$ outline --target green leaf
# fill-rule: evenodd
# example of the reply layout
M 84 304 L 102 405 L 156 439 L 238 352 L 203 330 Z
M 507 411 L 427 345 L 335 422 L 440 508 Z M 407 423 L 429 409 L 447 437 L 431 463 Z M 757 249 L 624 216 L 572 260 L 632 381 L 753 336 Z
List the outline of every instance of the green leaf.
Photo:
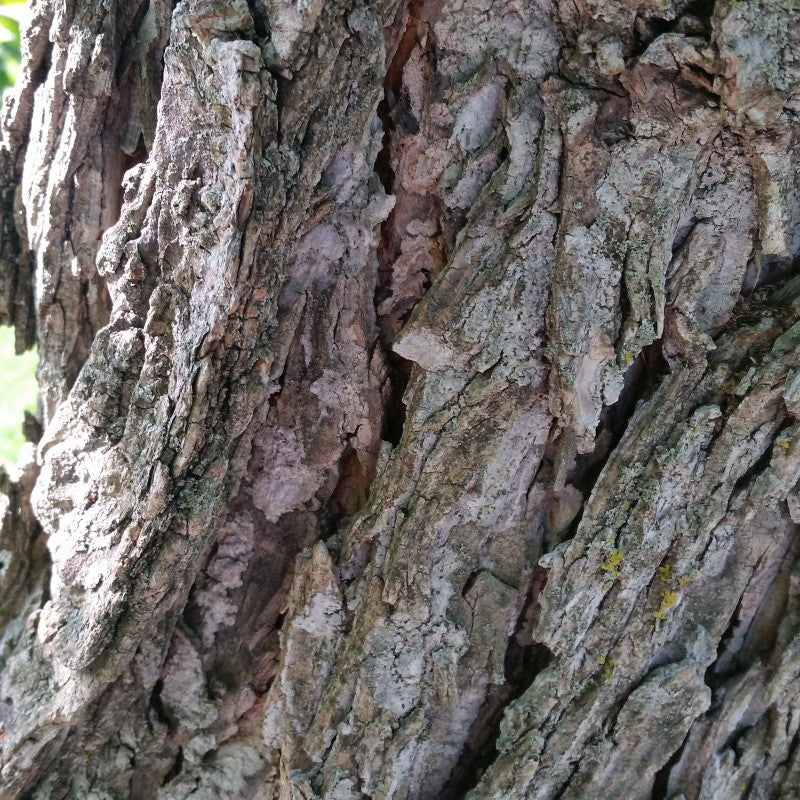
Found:
M 20 26 L 17 20 L 5 15 L 0 15 L 0 25 L 10 32 L 16 39 L 20 39 Z
M 0 42 L 0 66 L 6 66 L 7 62 L 12 62 L 15 64 L 19 64 L 21 60 L 21 56 L 19 44 L 16 42 Z
M 10 61 L 19 64 L 21 60 L 20 44 L 15 41 L 8 41 L 6 42 L 0 42 L 0 65 L 4 65 L 4 62 Z
M 14 85 L 18 74 L 21 59 L 20 36 L 20 22 L 14 17 L 19 15 L 11 11 L 12 6 L 22 10 L 25 4 L 17 0 L 0 0 L 0 5 L 8 8 L 8 13 L 0 15 L 0 95 L 6 89 Z

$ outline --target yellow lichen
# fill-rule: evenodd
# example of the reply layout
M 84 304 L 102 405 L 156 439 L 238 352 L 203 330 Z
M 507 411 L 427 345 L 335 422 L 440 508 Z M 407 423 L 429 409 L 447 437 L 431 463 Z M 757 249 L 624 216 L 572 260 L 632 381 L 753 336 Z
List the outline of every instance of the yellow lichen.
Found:
M 602 673 L 604 679 L 608 679 L 612 677 L 616 663 L 615 659 L 602 656 L 600 661 L 599 662 L 603 668 Z
M 785 450 L 789 449 L 791 444 L 790 441 L 784 438 L 776 439 L 777 446 Z
M 667 618 L 667 612 L 677 604 L 680 598 L 680 594 L 678 592 L 671 590 L 667 590 L 662 593 L 661 601 L 658 609 L 653 613 L 654 619 L 661 621 Z
M 659 567 L 658 572 L 658 576 L 662 581 L 667 582 L 671 580 L 673 574 L 671 565 L 666 563 Z
M 634 352 L 632 347 L 627 346 L 623 348 L 621 355 L 624 366 L 629 366 L 634 360 Z
M 615 549 L 611 549 L 601 566 L 604 571 L 614 576 L 618 575 L 620 571 L 620 567 L 624 558 L 624 554 L 622 551 Z

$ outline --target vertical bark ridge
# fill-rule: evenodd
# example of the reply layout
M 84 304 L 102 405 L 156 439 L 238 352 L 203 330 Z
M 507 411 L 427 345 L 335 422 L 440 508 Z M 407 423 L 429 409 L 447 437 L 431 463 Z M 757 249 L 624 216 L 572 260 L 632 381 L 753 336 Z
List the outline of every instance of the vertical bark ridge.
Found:
M 160 75 L 158 67 L 165 42 L 158 39 L 172 4 L 141 2 L 120 13 L 115 6 L 108 9 L 58 9 L 55 4 L 42 3 L 35 9 L 28 39 L 33 52 L 43 49 L 42 41 L 49 42 L 48 57 L 34 55 L 8 130 L 18 134 L 10 143 L 18 166 L 9 185 L 20 184 L 22 213 L 19 276 L 24 276 L 27 262 L 35 263 L 36 279 L 28 284 L 36 314 L 45 423 L 50 421 L 75 380 L 98 330 L 109 320 L 109 299 L 104 282 L 94 267 L 101 235 L 118 217 L 121 176 L 127 161 L 136 153 L 143 139 L 152 141 Z
M 34 267 L 32 255 L 25 243 L 27 238 L 23 221 L 15 211 L 18 188 L 22 171 L 22 157 L 29 139 L 35 92 L 44 81 L 50 68 L 52 45 L 47 34 L 49 15 L 45 7 L 34 15 L 22 44 L 25 64 L 15 96 L 6 113 L 3 123 L 3 137 L 0 153 L 2 168 L 2 235 L 0 241 L 2 293 L 3 299 L 2 322 L 15 325 L 16 350 L 21 353 L 36 342 L 36 317 L 34 305 Z
M 119 566 L 142 587 L 104 608 L 81 654 L 73 653 L 67 669 L 81 674 L 81 688 L 73 702 L 74 727 L 61 749 L 60 765 L 37 789 L 44 797 L 57 785 L 78 796 L 95 780 L 148 797 L 168 775 L 168 791 L 180 791 L 180 783 L 215 780 L 203 764 L 269 683 L 271 633 L 280 604 L 282 579 L 296 552 L 327 528 L 327 502 L 336 490 L 343 457 L 364 481 L 374 467 L 380 434 L 380 388 L 384 380 L 372 303 L 375 282 L 367 263 L 375 258 L 372 231 L 390 209 L 381 187 L 370 180 L 377 130 L 372 120 L 379 85 L 363 72 L 364 55 L 382 68 L 375 18 L 358 10 L 342 21 L 351 32 L 342 38 L 324 27 L 319 42 L 332 50 L 337 81 L 355 79 L 354 108 L 338 107 L 329 100 L 339 87 L 321 79 L 318 62 L 307 62 L 301 52 L 315 40 L 313 23 L 298 42 L 291 31 L 272 33 L 276 47 L 257 68 L 270 83 L 272 73 L 290 75 L 279 109 L 267 106 L 264 120 L 248 116 L 258 97 L 252 79 L 252 32 L 249 11 L 200 3 L 178 8 L 173 21 L 157 135 L 150 159 L 130 172 L 122 218 L 106 238 L 100 260 L 114 299 L 114 315 L 59 421 L 75 430 L 74 412 L 93 390 L 90 411 L 79 414 L 77 428 L 88 423 L 97 431 L 86 455 L 115 465 L 117 482 L 141 475 L 131 498 L 143 512 L 125 512 L 129 497 L 110 492 L 106 473 L 85 507 L 99 506 L 84 523 L 96 532 L 97 520 L 109 516 L 109 502 L 123 506 L 110 525 L 137 526 L 137 537 L 122 537 Z M 193 104 L 187 67 L 235 101 L 234 132 L 246 138 L 225 140 L 226 105 L 202 110 L 196 122 L 206 138 L 201 147 L 190 131 L 170 142 L 169 132 Z M 140 762 L 110 774 L 102 764 L 116 763 L 125 746 L 117 733 L 78 775 L 68 766 L 71 755 L 84 747 L 94 750 L 124 712 L 142 719 L 125 741 L 139 737 Z M 216 412 L 229 449 L 226 490 L 233 499 L 215 531 L 225 467 L 198 434 L 204 424 L 212 431 Z M 61 429 L 43 443 L 50 484 L 60 483 L 78 454 L 56 444 L 67 437 Z M 176 612 L 186 604 L 186 579 L 174 583 L 176 595 L 155 576 L 195 570 L 199 558 L 208 564 L 169 643 Z M 212 692 L 218 707 L 173 708 L 174 685 L 192 675 L 199 693 Z M 48 609 L 52 628 L 59 630 L 63 603 L 75 604 L 75 573 L 60 572 L 57 595 Z M 202 236 L 214 213 L 222 226 L 229 202 L 235 205 L 234 248 Z M 63 514 L 48 517 L 46 490 L 41 489 L 39 513 L 48 518 L 51 550 L 58 553 L 57 529 L 74 534 Z M 204 149 L 216 135 L 220 153 L 230 144 L 232 163 L 209 164 Z M 264 172 L 250 173 L 247 160 L 263 143 L 271 155 Z M 156 630 L 153 648 L 135 648 L 145 613 Z M 279 117 L 286 146 L 277 149 L 268 132 Z M 215 298 L 216 287 L 222 288 L 228 315 L 214 318 Z M 247 746 L 247 730 L 218 755 Z M 135 645 L 123 653 L 111 645 L 119 635 Z M 157 426 L 170 436 L 145 439 L 143 433 Z M 219 267 L 234 252 L 243 260 L 220 272 Z M 252 758 L 230 768 L 245 773 L 254 769 Z M 274 469 L 276 452 L 288 456 L 282 471 Z M 160 692 L 151 691 L 165 656 Z M 195 263 L 210 265 L 205 286 Z M 352 502 L 340 485 L 339 498 L 348 510 Z M 251 665 L 253 674 L 243 672 L 235 656 Z M 109 351 L 122 362 L 108 370 Z M 150 599 L 150 609 L 136 597 L 141 590 Z M 246 538 L 254 518 L 258 537 Z M 112 714 L 106 708 L 110 691 L 115 697 Z M 322 140 L 330 123 L 337 135 Z M 189 397 L 181 386 L 190 377 Z

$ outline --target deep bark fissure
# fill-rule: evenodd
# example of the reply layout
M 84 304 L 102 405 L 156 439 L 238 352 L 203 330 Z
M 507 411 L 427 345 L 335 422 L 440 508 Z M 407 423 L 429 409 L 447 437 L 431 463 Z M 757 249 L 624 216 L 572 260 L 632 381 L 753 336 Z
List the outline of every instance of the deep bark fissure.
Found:
M 642 55 L 653 41 L 659 36 L 677 31 L 686 34 L 709 39 L 712 33 L 711 22 L 717 0 L 691 0 L 684 9 L 680 11 L 674 19 L 666 19 L 653 16 L 646 16 L 638 14 L 634 24 L 635 36 L 630 58 L 636 58 Z
M 498 755 L 497 742 L 500 732 L 500 725 L 506 708 L 529 688 L 539 673 L 552 663 L 554 656 L 544 644 L 531 640 L 531 632 L 538 621 L 538 597 L 547 582 L 547 571 L 536 565 L 514 632 L 509 638 L 504 660 L 504 684 L 491 686 L 472 723 L 467 740 L 447 781 L 438 795 L 442 800 L 457 800 L 463 797 L 476 786 L 481 776 Z
M 405 69 L 413 49 L 419 42 L 420 26 L 428 26 L 428 21 L 436 12 L 432 0 L 411 0 L 398 8 L 395 26 L 403 25 L 395 43 L 389 43 L 390 58 L 383 80 L 383 96 L 377 106 L 377 114 L 382 126 L 381 148 L 376 157 L 374 168 L 386 193 L 391 196 L 397 191 L 395 184 L 395 168 L 392 149 L 394 137 L 398 135 L 394 117 L 404 100 L 402 83 Z M 400 252 L 400 244 L 395 226 L 396 205 L 381 225 L 377 255 L 378 277 L 375 289 L 374 302 L 378 323 L 379 341 L 382 347 L 388 370 L 388 383 L 384 406 L 383 439 L 396 446 L 402 437 L 406 411 L 403 397 L 410 378 L 412 363 L 395 352 L 392 347 L 396 332 L 384 319 L 380 309 L 382 303 L 392 297 L 393 291 L 391 286 L 393 269 Z M 407 321 L 420 297 L 416 299 L 400 319 L 401 324 Z M 434 45 L 431 40 L 425 48 L 429 58 Z M 419 124 L 412 133 L 419 133 Z
M 121 85 L 124 78 L 124 74 L 126 70 L 130 65 L 135 46 L 136 40 L 139 34 L 144 19 L 150 8 L 150 4 L 151 0 L 143 0 L 135 9 L 134 13 L 130 19 L 130 26 L 128 31 L 124 33 L 123 40 L 119 47 L 119 56 L 114 75 L 116 84 Z
M 626 372 L 622 391 L 616 402 L 603 408 L 595 435 L 595 447 L 591 453 L 576 453 L 572 460 L 572 466 L 567 474 L 566 483 L 580 492 L 584 499 L 575 517 L 556 539 L 545 535 L 543 542 L 543 555 L 558 545 L 574 538 L 582 521 L 587 502 L 610 456 L 617 447 L 640 403 L 645 402 L 650 398 L 670 371 L 662 350 L 664 341 L 662 337 L 643 349 Z M 562 447 L 569 447 L 568 440 L 559 439 Z
M 578 488 L 588 497 L 592 490 L 611 452 L 616 448 L 639 404 L 647 401 L 660 386 L 664 378 L 670 374 L 670 368 L 663 354 L 663 336 L 643 348 L 625 374 L 623 387 L 617 400 L 603 409 L 595 437 L 597 444 L 595 450 L 589 454 L 577 454 L 574 471 L 570 475 L 570 482 Z
M 246 0 L 253 22 L 254 29 L 257 39 L 256 43 L 259 44 L 268 38 L 269 34 L 269 25 L 266 11 L 258 0 Z
M 686 745 L 690 734 L 688 733 L 680 747 L 672 753 L 670 757 L 661 769 L 656 773 L 653 784 L 650 800 L 669 800 L 669 783 L 670 773 L 679 761 Z

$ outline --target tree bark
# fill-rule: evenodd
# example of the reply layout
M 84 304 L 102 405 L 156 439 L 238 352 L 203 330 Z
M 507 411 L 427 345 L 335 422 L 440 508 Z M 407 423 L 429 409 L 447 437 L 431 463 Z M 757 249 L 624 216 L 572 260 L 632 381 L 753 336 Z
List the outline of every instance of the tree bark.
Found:
M 24 44 L 24 75 L 5 111 L 0 166 L 0 311 L 22 348 L 39 345 L 43 432 L 36 455 L 0 485 L 0 800 L 431 799 L 776 800 L 800 796 L 800 50 L 800 8 L 795 0 L 389 0 L 362 5 L 350 0 L 36 0 Z

